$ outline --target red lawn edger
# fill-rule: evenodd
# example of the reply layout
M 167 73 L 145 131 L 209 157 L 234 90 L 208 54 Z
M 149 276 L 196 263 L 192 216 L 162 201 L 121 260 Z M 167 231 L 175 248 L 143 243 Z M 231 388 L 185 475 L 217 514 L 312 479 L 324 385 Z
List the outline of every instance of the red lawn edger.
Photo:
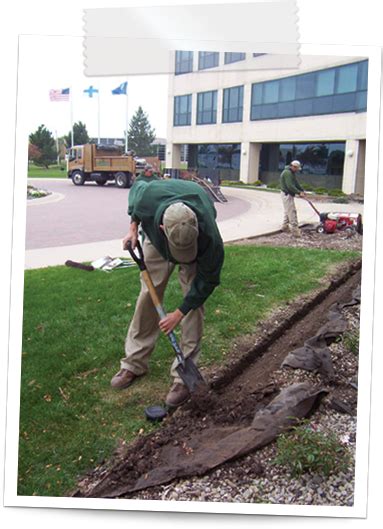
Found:
M 314 211 L 318 214 L 320 222 L 316 228 L 316 232 L 330 234 L 339 231 L 344 231 L 351 235 L 355 233 L 363 234 L 363 230 L 362 215 L 358 213 L 336 212 L 320 213 L 310 200 L 305 199 L 310 205 Z

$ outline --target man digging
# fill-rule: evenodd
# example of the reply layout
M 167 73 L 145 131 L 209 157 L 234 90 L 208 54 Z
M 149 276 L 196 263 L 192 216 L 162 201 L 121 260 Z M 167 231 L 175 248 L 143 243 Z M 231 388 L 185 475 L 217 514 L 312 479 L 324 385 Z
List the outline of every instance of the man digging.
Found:
M 280 177 L 281 193 L 284 210 L 284 215 L 282 227 L 282 231 L 288 232 L 290 229 L 293 237 L 301 237 L 301 233 L 298 224 L 297 213 L 294 198 L 296 194 L 301 197 L 305 196 L 304 190 L 298 181 L 296 175 L 301 168 L 300 162 L 294 159 L 289 166 L 286 166 Z
M 125 342 L 125 357 L 121 361 L 121 370 L 111 379 L 111 386 L 116 389 L 123 389 L 129 387 L 137 377 L 144 375 L 148 370 L 148 363 L 160 332 L 169 333 L 180 324 L 181 330 L 181 348 L 185 356 L 196 363 L 199 355 L 203 328 L 204 303 L 219 283 L 224 256 L 223 243 L 216 222 L 216 211 L 212 202 L 204 190 L 197 183 L 179 180 L 160 180 L 149 183 L 142 181 L 136 182 L 129 193 L 129 213 L 132 219 L 128 233 L 123 240 L 123 248 L 127 250 L 129 241 L 134 249 L 137 242 L 139 225 L 144 233 L 143 251 L 146 265 L 161 302 L 170 276 L 177 263 L 179 267 L 179 280 L 184 297 L 179 306 L 158 323 L 158 316 L 145 283 L 141 277 L 141 289 Z M 189 391 L 177 374 L 175 359 L 171 368 L 173 383 L 166 398 L 166 405 L 173 407 L 181 406 L 189 397 Z

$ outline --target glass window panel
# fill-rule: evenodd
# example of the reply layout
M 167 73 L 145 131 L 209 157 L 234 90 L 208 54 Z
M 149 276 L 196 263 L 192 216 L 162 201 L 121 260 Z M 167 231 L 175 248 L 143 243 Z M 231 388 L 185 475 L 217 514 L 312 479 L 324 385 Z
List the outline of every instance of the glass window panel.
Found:
M 295 99 L 296 91 L 296 77 L 290 77 L 292 78 L 288 78 L 280 80 L 280 101 L 291 101 Z
M 294 103 L 292 100 L 291 102 L 287 102 L 279 103 L 278 106 L 277 113 L 278 117 L 282 118 L 286 117 L 290 117 L 294 115 Z
M 246 54 L 245 53 L 231 52 L 225 52 L 224 59 L 225 64 L 227 64 L 244 60 L 246 58 Z
M 263 101 L 265 104 L 278 102 L 279 82 L 280 81 L 270 81 L 272 82 L 268 82 L 264 83 L 264 99 Z
M 358 64 L 358 90 L 367 90 L 368 78 L 368 61 L 364 61 Z
M 353 111 L 355 108 L 355 104 L 356 96 L 355 92 L 350 94 L 338 95 L 333 96 L 333 108 L 334 112 L 342 112 Z
M 262 119 L 270 119 L 277 118 L 278 116 L 277 111 L 278 113 L 278 109 L 277 105 L 273 104 L 271 105 L 263 105 L 261 111 L 261 115 Z
M 347 93 L 356 91 L 357 87 L 357 83 L 358 65 L 354 64 L 338 68 L 338 77 L 337 88 L 336 93 Z
M 356 97 L 356 110 L 361 111 L 366 111 L 367 109 L 367 91 L 363 91 L 361 92 L 357 92 Z
M 175 74 L 179 74 L 191 72 L 193 68 L 193 52 L 191 51 L 176 51 L 175 64 Z
M 251 110 L 251 120 L 257 120 L 261 119 L 262 106 L 260 105 L 256 105 L 258 106 L 253 106 Z
M 319 97 L 314 99 L 313 102 L 313 113 L 316 114 L 321 114 L 332 113 L 333 105 L 333 96 L 327 96 L 323 97 Z
M 317 73 L 316 96 L 325 96 L 334 94 L 335 76 L 335 69 L 328 70 L 322 71 Z
M 305 99 L 310 98 L 315 96 L 315 74 L 310 73 L 310 74 L 301 75 L 296 78 L 296 99 Z
M 174 126 L 187 125 L 191 125 L 191 95 L 190 95 L 175 96 L 174 101 Z
M 262 83 L 252 84 L 252 103 L 253 105 L 262 104 L 262 97 L 263 89 L 263 85 Z
M 295 115 L 297 116 L 301 116 L 312 115 L 313 113 L 313 100 L 311 99 L 304 99 L 306 100 L 296 101 L 295 104 Z
M 212 68 L 218 66 L 219 60 L 219 52 L 199 52 L 199 64 L 198 68 L 201 70 L 202 69 Z

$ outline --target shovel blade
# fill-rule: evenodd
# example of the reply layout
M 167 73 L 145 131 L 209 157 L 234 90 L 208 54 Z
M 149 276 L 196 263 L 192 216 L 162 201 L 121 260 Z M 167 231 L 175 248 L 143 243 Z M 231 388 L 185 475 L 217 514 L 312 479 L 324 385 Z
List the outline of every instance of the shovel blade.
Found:
M 202 387 L 207 385 L 206 383 L 197 367 L 191 359 L 186 358 L 184 364 L 178 364 L 176 370 L 181 379 L 184 383 L 191 393 L 193 393 Z

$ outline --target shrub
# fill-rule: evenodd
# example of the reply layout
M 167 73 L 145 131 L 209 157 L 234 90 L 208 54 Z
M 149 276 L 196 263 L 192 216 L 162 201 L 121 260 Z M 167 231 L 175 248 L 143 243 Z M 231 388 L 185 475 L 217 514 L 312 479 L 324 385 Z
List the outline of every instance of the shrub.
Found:
M 255 181 L 253 185 L 258 186 L 264 185 L 263 184 L 260 180 L 256 180 L 258 181 Z
M 334 203 L 344 204 L 348 204 L 349 203 L 349 199 L 347 197 L 343 197 L 342 196 L 338 197 L 331 201 Z
M 277 456 L 273 463 L 288 467 L 293 477 L 299 476 L 306 472 L 311 472 L 328 476 L 336 471 L 346 471 L 350 463 L 350 456 L 347 448 L 342 445 L 332 433 L 326 434 L 322 432 L 313 430 L 306 421 L 301 425 L 293 428 L 291 432 L 279 436 L 277 443 Z
M 323 187 L 316 187 L 318 188 L 314 188 L 314 190 L 316 194 L 326 194 L 328 193 L 328 189 Z
M 304 191 L 314 191 L 314 187 L 313 185 L 304 183 L 302 187 L 306 190 Z
M 340 197 L 345 196 L 345 193 L 340 189 L 339 189 L 335 188 L 337 189 L 332 189 L 328 191 L 329 196 L 333 196 L 338 197 L 338 196 Z
M 280 183 L 278 182 L 272 182 L 268 184 L 267 183 L 267 187 L 271 189 L 280 189 Z

